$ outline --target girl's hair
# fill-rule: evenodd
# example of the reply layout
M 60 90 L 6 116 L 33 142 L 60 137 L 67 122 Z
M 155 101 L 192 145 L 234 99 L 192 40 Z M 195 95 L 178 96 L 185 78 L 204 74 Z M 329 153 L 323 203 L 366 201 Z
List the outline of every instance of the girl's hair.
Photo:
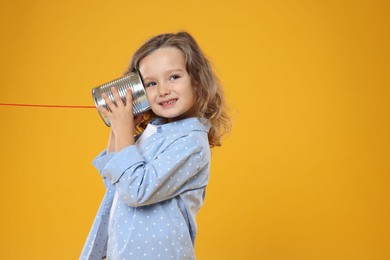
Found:
M 195 116 L 206 119 L 210 122 L 211 127 L 208 136 L 210 147 L 221 146 L 221 137 L 229 131 L 231 127 L 231 122 L 227 112 L 222 86 L 213 71 L 210 63 L 205 56 L 195 40 L 188 32 L 179 32 L 175 34 L 171 33 L 157 35 L 145 42 L 134 54 L 132 58 L 126 74 L 138 70 L 140 62 L 147 56 L 157 49 L 164 47 L 174 47 L 180 50 L 184 56 L 186 65 L 186 69 L 190 77 L 196 98 L 195 105 Z M 143 131 L 149 121 L 156 116 L 151 110 L 144 117 L 143 121 L 139 126 Z

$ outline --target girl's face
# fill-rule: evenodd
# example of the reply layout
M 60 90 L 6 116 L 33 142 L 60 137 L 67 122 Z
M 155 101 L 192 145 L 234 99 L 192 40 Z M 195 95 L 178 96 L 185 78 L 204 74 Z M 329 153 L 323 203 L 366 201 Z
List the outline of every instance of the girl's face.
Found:
M 191 79 L 186 70 L 186 66 L 184 56 L 179 49 L 172 47 L 163 47 L 156 50 L 141 60 L 139 66 L 139 70 L 142 76 L 147 95 L 151 108 L 156 115 L 166 118 L 171 122 L 181 119 L 193 116 L 194 115 L 193 108 L 196 97 L 191 83 Z

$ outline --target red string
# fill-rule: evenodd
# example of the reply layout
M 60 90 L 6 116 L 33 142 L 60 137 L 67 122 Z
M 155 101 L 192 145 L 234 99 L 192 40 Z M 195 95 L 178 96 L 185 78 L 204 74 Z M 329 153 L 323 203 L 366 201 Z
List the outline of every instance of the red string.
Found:
M 94 106 L 82 106 L 74 105 L 76 106 L 60 105 L 52 105 L 34 104 L 22 104 L 4 103 L 0 103 L 0 106 L 11 106 L 28 107 L 36 107 L 53 108 L 97 108 Z

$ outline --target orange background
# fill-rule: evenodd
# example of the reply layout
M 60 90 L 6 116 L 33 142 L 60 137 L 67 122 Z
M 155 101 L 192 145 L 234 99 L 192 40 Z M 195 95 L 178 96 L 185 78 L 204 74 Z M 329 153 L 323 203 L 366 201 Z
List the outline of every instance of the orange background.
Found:
M 0 12 L 1 43 L 0 102 L 70 105 L 92 105 L 91 88 L 120 76 L 125 69 L 132 54 L 148 37 L 159 33 L 186 30 L 193 34 L 211 61 L 223 83 L 234 121 L 234 128 L 222 147 L 213 150 L 211 179 L 205 205 L 198 215 L 199 231 L 196 243 L 197 257 L 201 260 L 230 259 L 305 260 L 320 259 L 390 259 L 390 147 L 390 94 L 389 65 L 390 9 L 387 1 L 333 1 L 286 0 L 266 1 L 198 1 L 82 1 L 16 0 L 3 3 Z M 77 259 L 87 235 L 104 192 L 103 185 L 91 163 L 95 155 L 105 147 L 109 130 L 100 119 L 95 109 L 63 109 L 0 107 L 1 123 L 0 205 L 1 257 L 5 259 Z

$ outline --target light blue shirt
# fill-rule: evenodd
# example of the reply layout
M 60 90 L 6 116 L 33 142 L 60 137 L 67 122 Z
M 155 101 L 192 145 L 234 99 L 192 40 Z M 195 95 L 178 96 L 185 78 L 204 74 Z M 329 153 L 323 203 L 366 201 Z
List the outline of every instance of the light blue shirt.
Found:
M 189 259 L 195 259 L 194 248 L 194 243 L 197 230 L 196 214 L 203 204 L 206 186 L 209 178 L 210 162 L 210 150 L 208 140 L 209 125 L 197 118 L 188 118 L 175 122 L 159 125 L 156 133 L 143 141 L 139 147 L 132 145 L 115 154 L 102 152 L 93 162 L 103 178 L 106 188 L 106 192 L 79 259 L 102 259 L 106 256 L 109 260 L 148 259 L 174 259 L 178 260 Z M 118 200 L 113 210 L 111 210 L 113 199 L 115 192 L 118 196 Z

